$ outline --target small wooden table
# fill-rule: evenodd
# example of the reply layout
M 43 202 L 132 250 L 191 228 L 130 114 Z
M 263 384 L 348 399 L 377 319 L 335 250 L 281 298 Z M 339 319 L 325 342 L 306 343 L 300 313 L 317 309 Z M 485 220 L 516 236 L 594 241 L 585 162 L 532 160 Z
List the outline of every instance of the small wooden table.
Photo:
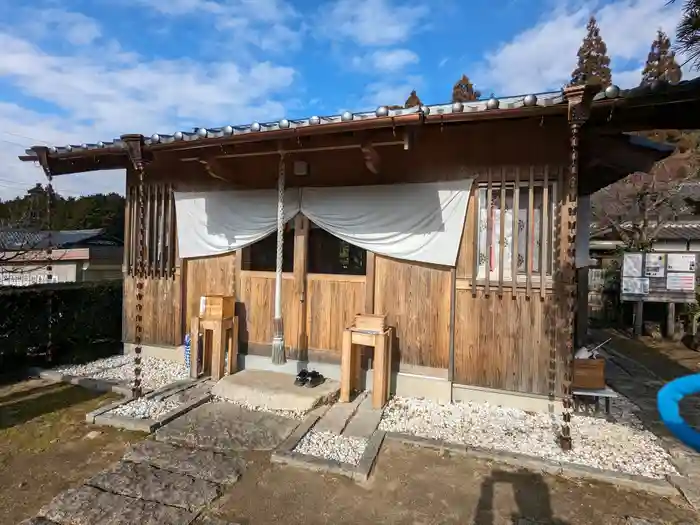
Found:
M 238 329 L 237 316 L 220 319 L 210 319 L 195 317 L 191 318 L 191 360 L 190 377 L 197 378 L 203 374 L 210 374 L 212 379 L 217 381 L 226 375 L 234 374 L 237 370 L 238 340 Z M 200 332 L 202 336 L 202 370 L 199 369 L 200 354 L 199 337 Z M 226 363 L 226 350 L 228 346 L 228 360 Z
M 372 403 L 374 409 L 382 409 L 388 400 L 391 363 L 393 328 L 387 328 L 383 331 L 364 330 L 352 325 L 344 331 L 341 361 L 341 388 L 339 401 L 345 403 L 350 401 L 351 392 L 357 389 L 360 381 L 361 367 L 361 346 L 370 346 L 374 348 Z
M 599 399 L 604 397 L 605 405 L 605 413 L 609 415 L 610 413 L 610 399 L 617 398 L 620 396 L 613 390 L 607 386 L 603 389 L 586 389 L 574 388 L 571 393 L 574 397 L 575 403 L 576 401 L 575 397 L 590 397 L 595 401 L 596 411 L 598 410 Z M 578 403 L 575 404 L 578 406 Z

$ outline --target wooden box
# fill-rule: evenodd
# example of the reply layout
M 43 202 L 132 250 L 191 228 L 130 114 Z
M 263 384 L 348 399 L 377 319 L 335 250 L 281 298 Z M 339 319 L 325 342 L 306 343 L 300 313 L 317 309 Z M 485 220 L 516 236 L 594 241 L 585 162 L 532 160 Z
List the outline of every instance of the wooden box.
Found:
M 364 331 L 382 333 L 386 330 L 386 315 L 366 314 L 356 314 L 352 329 L 360 331 Z
M 573 359 L 573 376 L 572 387 L 575 389 L 603 389 L 606 387 L 605 378 L 605 359 Z
M 202 296 L 200 299 L 200 318 L 205 319 L 225 319 L 234 317 L 235 305 L 235 300 L 233 296 Z

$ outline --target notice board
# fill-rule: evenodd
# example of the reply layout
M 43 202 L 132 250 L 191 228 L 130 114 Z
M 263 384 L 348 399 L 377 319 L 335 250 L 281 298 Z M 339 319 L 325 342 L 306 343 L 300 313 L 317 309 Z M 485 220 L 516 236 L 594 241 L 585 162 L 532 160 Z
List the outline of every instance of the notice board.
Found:
M 698 279 L 698 254 L 691 252 L 671 252 L 667 253 L 653 252 L 646 253 L 638 252 L 627 252 L 623 256 L 620 292 L 622 301 L 670 302 L 679 303 L 694 303 L 696 299 L 695 292 Z

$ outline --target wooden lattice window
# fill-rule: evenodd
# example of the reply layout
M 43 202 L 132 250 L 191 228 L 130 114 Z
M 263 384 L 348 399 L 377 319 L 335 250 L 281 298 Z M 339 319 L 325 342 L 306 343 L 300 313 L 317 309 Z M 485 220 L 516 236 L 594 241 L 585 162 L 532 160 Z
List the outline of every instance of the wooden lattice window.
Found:
M 136 275 L 140 273 L 147 277 L 156 278 L 168 278 L 173 276 L 175 272 L 176 254 L 176 234 L 175 211 L 172 186 L 168 184 L 145 184 L 144 189 L 144 241 L 145 249 L 142 262 L 139 257 L 139 240 L 138 235 L 141 227 L 139 209 L 139 186 L 133 186 L 129 188 L 127 201 L 129 226 L 126 233 L 125 245 L 127 249 L 127 275 Z
M 521 183 L 502 182 L 479 185 L 476 194 L 477 199 L 476 260 L 477 280 L 488 280 L 509 281 L 524 282 L 529 278 L 539 280 L 543 274 L 546 278 L 552 275 L 553 268 L 554 208 L 555 204 L 556 186 L 552 181 L 532 181 Z

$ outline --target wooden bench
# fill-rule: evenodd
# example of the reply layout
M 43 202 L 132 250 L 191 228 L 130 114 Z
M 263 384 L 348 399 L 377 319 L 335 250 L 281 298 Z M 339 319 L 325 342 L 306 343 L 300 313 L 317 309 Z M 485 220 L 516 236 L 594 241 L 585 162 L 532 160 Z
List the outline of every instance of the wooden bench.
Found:
M 600 398 L 604 398 L 605 404 L 605 413 L 610 415 L 610 399 L 617 398 L 620 396 L 613 390 L 607 386 L 602 389 L 588 389 L 576 388 L 572 389 L 572 394 L 574 398 L 575 407 L 578 409 L 579 404 L 576 398 L 586 397 L 591 398 L 595 401 L 596 412 L 598 411 Z

